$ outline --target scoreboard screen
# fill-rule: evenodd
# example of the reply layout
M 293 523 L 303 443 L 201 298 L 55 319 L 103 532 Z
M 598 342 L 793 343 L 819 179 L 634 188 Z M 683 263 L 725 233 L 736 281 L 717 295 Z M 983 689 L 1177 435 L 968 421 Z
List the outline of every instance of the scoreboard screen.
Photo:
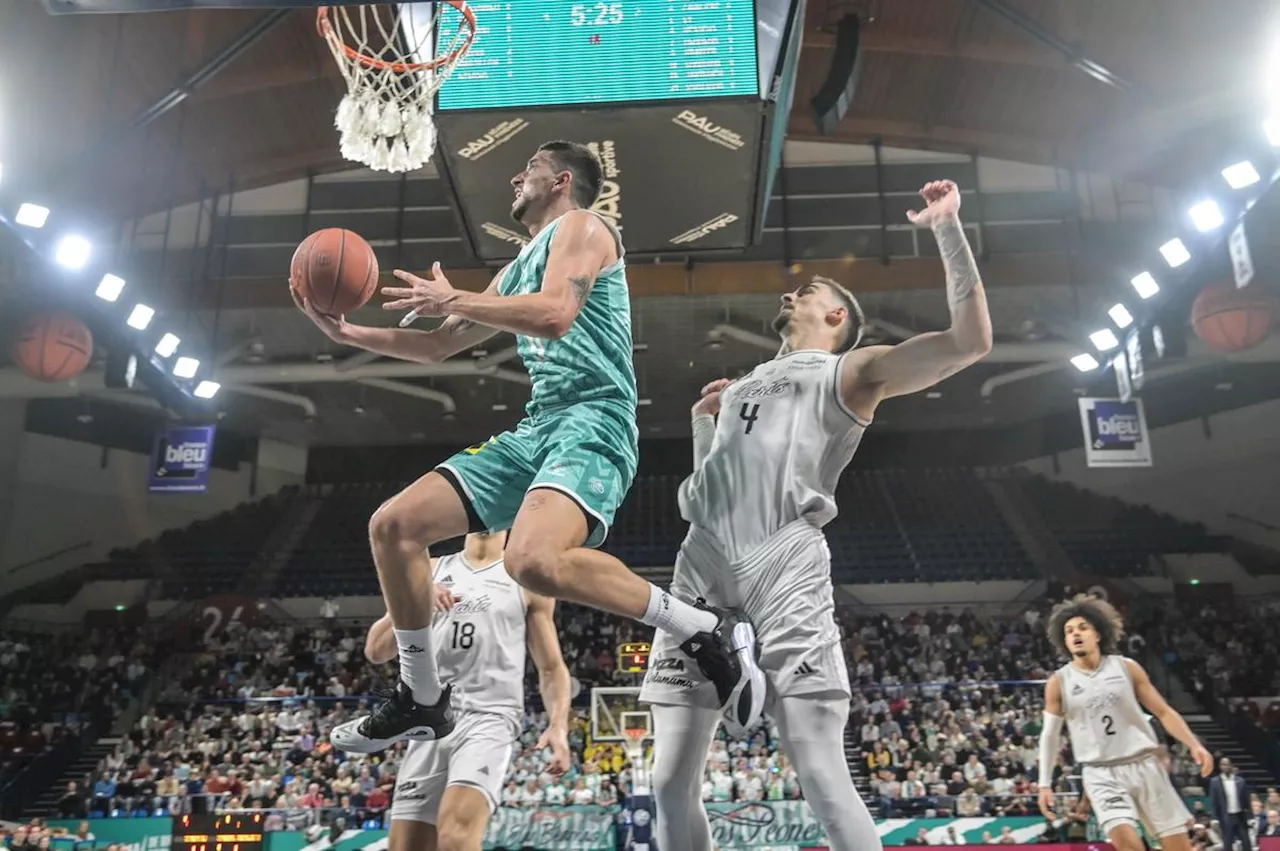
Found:
M 174 818 L 174 834 L 172 840 L 172 851 L 261 851 L 264 847 L 264 823 L 262 814 L 239 813 L 220 815 L 184 815 Z
M 760 96 L 754 0 L 629 0 L 589 2 L 570 0 L 482 0 L 470 3 L 478 22 L 475 42 L 438 94 L 438 110 L 493 109 Z M 437 53 L 447 52 L 458 31 L 461 16 L 451 6 L 444 6 L 437 38 Z

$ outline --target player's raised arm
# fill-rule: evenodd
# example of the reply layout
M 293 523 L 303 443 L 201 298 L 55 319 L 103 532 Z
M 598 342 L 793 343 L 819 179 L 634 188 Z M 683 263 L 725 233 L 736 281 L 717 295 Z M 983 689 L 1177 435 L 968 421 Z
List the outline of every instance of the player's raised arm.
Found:
M 1207 777 L 1214 771 L 1214 760 L 1212 756 L 1189 728 L 1181 714 L 1170 706 L 1151 681 L 1144 668 L 1134 660 L 1125 658 L 1124 662 L 1134 685 L 1134 692 L 1142 706 L 1156 718 L 1167 733 L 1190 749 L 1192 757 L 1200 768 L 1202 776 Z
M 300 309 L 331 339 L 339 343 L 364 349 L 384 356 L 422 363 L 437 363 L 492 338 L 500 330 L 457 315 L 448 315 L 441 325 L 430 331 L 411 329 L 360 326 L 349 323 L 341 316 L 335 317 L 318 313 L 308 302 L 294 298 Z M 492 280 L 485 292 L 495 294 L 506 270 L 505 266 Z
M 1039 760 L 1038 793 L 1040 810 L 1047 819 L 1056 819 L 1054 808 L 1053 776 L 1061 749 L 1061 736 L 1065 721 L 1060 679 L 1057 675 L 1052 675 L 1047 682 L 1045 689 L 1045 703 L 1039 747 Z
M 453 289 L 436 264 L 431 279 L 422 279 L 397 269 L 395 275 L 410 284 L 410 288 L 383 288 L 384 295 L 397 296 L 400 300 L 383 305 L 387 309 L 415 309 L 422 315 L 452 315 L 527 337 L 558 339 L 568 332 L 587 298 L 599 273 L 617 260 L 618 247 L 614 235 L 596 214 L 577 208 L 562 215 L 553 236 L 539 292 L 506 296 L 489 291 L 479 294 Z
M 992 347 L 992 332 L 985 292 L 977 266 L 959 218 L 960 194 L 958 187 L 952 181 L 937 181 L 927 185 L 920 191 L 927 204 L 925 210 L 907 214 L 915 225 L 931 228 L 938 243 L 945 272 L 947 293 L 952 325 L 945 331 L 920 334 L 894 346 L 875 346 L 860 350 L 861 357 L 847 359 L 845 397 L 856 410 L 865 403 L 868 390 L 875 395 L 872 405 L 880 399 L 909 394 L 925 389 L 965 368 L 985 356 Z
M 568 669 L 564 661 L 554 618 L 555 599 L 525 591 L 528 602 L 526 626 L 528 648 L 539 675 L 539 687 L 549 719 L 549 725 L 537 744 L 537 748 L 550 747 L 554 756 L 550 768 L 557 774 L 570 768 L 570 756 L 567 737 L 571 697 L 570 692 L 571 681 Z

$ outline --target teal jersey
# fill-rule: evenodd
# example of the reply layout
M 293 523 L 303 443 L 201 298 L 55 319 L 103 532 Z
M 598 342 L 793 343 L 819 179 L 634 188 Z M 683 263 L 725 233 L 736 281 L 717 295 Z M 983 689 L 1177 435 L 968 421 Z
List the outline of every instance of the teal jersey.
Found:
M 619 403 L 634 413 L 637 395 L 633 358 L 630 303 L 621 241 L 611 224 L 603 219 L 618 240 L 619 261 L 600 272 L 586 301 L 567 334 L 556 340 L 517 336 L 518 351 L 532 380 L 532 395 L 526 410 L 530 416 L 582 402 L 611 401 Z M 518 257 L 508 266 L 499 286 L 499 292 L 505 296 L 540 292 L 552 240 L 560 222 L 558 218 L 541 231 L 521 251 Z

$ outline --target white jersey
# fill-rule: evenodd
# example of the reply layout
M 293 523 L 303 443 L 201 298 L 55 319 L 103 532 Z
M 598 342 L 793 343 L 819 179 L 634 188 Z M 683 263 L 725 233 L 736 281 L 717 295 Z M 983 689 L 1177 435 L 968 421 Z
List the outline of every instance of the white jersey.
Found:
M 453 705 L 458 711 L 500 714 L 519 724 L 523 715 L 526 631 L 526 601 L 523 590 L 509 575 L 500 559 L 485 567 L 473 570 L 460 553 L 439 557 L 434 570 L 434 582 L 452 590 L 458 600 L 451 611 L 436 613 L 432 626 L 440 681 L 454 685 Z
M 839 394 L 839 375 L 843 357 L 823 350 L 800 350 L 764 362 L 725 389 L 712 446 L 701 467 L 682 483 L 678 497 L 683 519 L 712 533 L 720 540 L 731 563 L 747 555 L 781 528 L 802 518 L 820 528 L 836 516 L 835 486 L 869 425 L 847 408 Z
M 1083 765 L 1106 765 L 1131 761 L 1158 750 L 1160 745 L 1144 711 L 1137 698 L 1133 681 L 1124 657 L 1119 655 L 1105 656 L 1096 671 L 1088 672 L 1068 663 L 1057 671 L 1072 751 L 1076 762 Z

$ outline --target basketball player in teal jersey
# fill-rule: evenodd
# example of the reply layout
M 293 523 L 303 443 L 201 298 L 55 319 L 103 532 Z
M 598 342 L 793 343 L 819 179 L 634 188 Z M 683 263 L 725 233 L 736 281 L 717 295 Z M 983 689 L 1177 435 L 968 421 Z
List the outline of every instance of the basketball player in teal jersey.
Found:
M 481 294 L 454 289 L 436 264 L 427 279 L 396 270 L 405 286 L 382 290 L 394 299 L 385 308 L 446 319 L 435 331 L 365 327 L 316 312 L 306 301 L 299 305 L 332 340 L 391 357 L 434 364 L 483 342 L 501 330 L 516 334 L 519 353 L 532 379 L 532 399 L 519 426 L 451 457 L 380 507 L 369 524 L 372 552 L 399 649 L 401 684 L 344 738 L 345 750 L 373 752 L 405 739 L 432 740 L 448 735 L 453 726 L 448 689 L 438 682 L 431 633 L 431 573 L 426 547 L 469 532 L 511 529 L 504 556 L 507 570 L 519 583 L 537 594 L 584 604 L 642 621 L 676 637 L 715 687 L 731 729 L 746 728 L 758 718 L 764 701 L 764 679 L 754 660 L 754 633 L 748 622 L 726 611 L 681 601 L 634 574 L 618 560 L 597 550 L 636 472 L 638 437 L 629 298 L 621 236 L 607 220 L 589 210 L 602 189 L 602 166 L 591 149 L 573 142 L 548 142 L 511 181 L 515 194 L 511 216 L 526 226 L 532 239 Z

